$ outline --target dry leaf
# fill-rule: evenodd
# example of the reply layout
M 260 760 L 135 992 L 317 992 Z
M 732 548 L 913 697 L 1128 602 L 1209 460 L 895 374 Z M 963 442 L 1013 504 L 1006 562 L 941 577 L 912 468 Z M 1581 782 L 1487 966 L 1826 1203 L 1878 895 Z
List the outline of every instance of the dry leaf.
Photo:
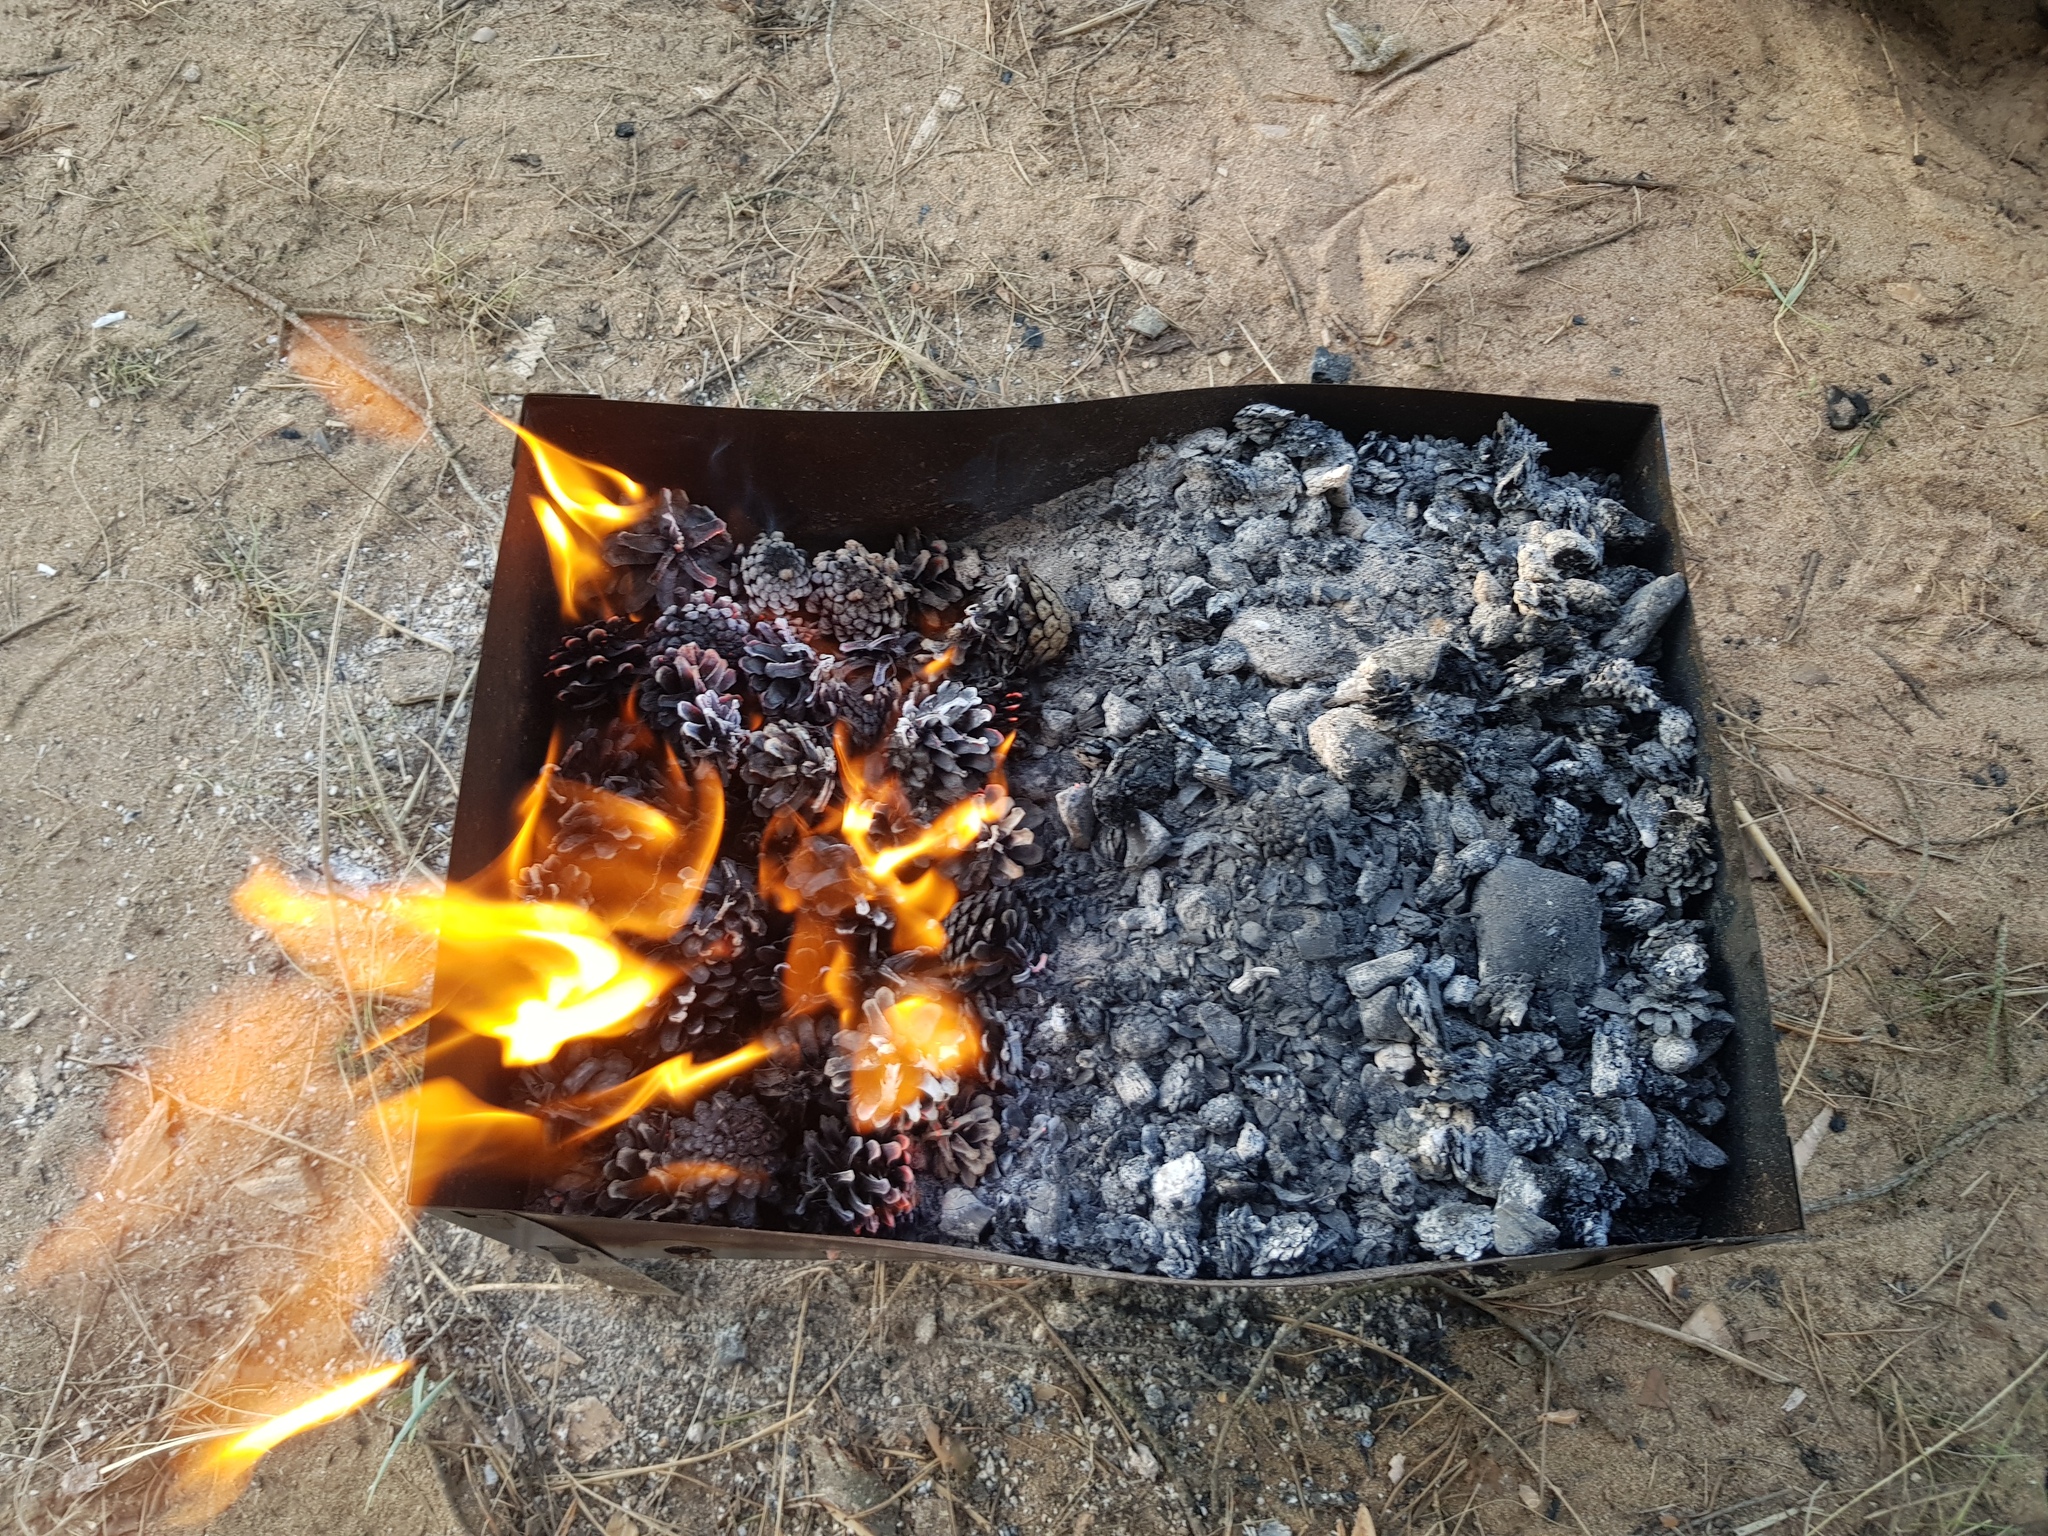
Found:
M 1532 1512 L 1540 1512 L 1543 1502 L 1540 1493 L 1533 1487 L 1525 1483 L 1518 1486 L 1517 1495 L 1521 1503 Z
M 927 1408 L 920 1404 L 918 1411 L 920 1424 L 929 1447 L 943 1470 L 950 1476 L 963 1478 L 973 1473 L 975 1464 L 973 1456 L 961 1443 L 948 1437 L 934 1419 Z
M 1670 1410 L 1671 1403 L 1665 1374 L 1661 1366 L 1652 1366 L 1631 1400 L 1638 1406 L 1646 1409 Z
M 1574 1409 L 1550 1410 L 1539 1415 L 1538 1423 L 1555 1426 L 1567 1426 L 1576 1425 L 1580 1419 L 1580 1410 Z
M 1706 1302 L 1696 1309 L 1681 1326 L 1680 1332 L 1718 1347 L 1733 1352 L 1736 1348 L 1736 1342 L 1722 1311 L 1716 1303 Z
M 1825 1135 L 1833 1112 L 1824 1108 L 1794 1142 L 1793 1155 L 1796 1175 L 1803 1177 Z
M 1661 1265 L 1648 1268 L 1647 1273 L 1667 1297 L 1675 1297 L 1679 1280 L 1679 1273 L 1676 1267 L 1671 1265 Z
M 236 1182 L 234 1187 L 240 1192 L 262 1201 L 283 1213 L 295 1216 L 310 1216 L 320 1208 L 323 1196 L 314 1172 L 301 1157 L 293 1155 L 279 1158 L 267 1168 L 256 1174 Z
M 1407 1471 L 1407 1458 L 1404 1453 L 1396 1453 L 1390 1460 L 1387 1476 L 1390 1488 L 1398 1488 L 1405 1478 Z
M 558 1434 L 570 1455 L 580 1463 L 587 1463 L 625 1437 L 626 1429 L 604 1402 L 595 1397 L 584 1397 L 568 1405 Z
M 1167 282 L 1167 273 L 1163 268 L 1119 252 L 1119 260 L 1126 274 L 1141 287 L 1155 288 Z
M 1361 1502 L 1356 1511 L 1350 1536 L 1378 1536 L 1376 1524 L 1370 1510 Z

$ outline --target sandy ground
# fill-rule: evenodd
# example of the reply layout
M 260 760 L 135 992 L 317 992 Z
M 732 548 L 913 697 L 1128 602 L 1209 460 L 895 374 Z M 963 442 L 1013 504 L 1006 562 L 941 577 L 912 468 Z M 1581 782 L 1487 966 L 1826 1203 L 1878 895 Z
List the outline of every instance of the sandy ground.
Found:
M 1319 343 L 1356 356 L 1356 381 L 1657 401 L 1665 408 L 1702 632 L 1744 796 L 1818 907 L 1825 943 L 1757 868 L 1794 1135 L 1812 1127 L 1808 1200 L 1871 1187 L 2044 1080 L 2042 845 L 2048 436 L 2048 26 L 2032 4 L 1454 3 L 1347 8 L 1404 35 L 1411 59 L 1477 39 L 1393 84 L 1346 73 L 1320 4 L 1008 0 L 291 6 L 275 0 L 6 1 L 0 19 L 0 913 L 0 1249 L 12 1263 L 90 1190 L 94 1157 L 143 1122 L 177 1021 L 283 966 L 226 905 L 252 855 L 388 878 L 438 867 L 510 450 L 483 410 L 536 388 L 753 406 L 955 408 L 1304 374 Z M 1423 1296 L 1452 1326 L 1439 1387 L 1385 1375 L 1369 1421 L 1312 1333 L 1121 1288 L 1011 1292 L 1002 1276 L 735 1267 L 673 1276 L 686 1301 L 622 1299 L 453 1235 L 431 1234 L 359 1314 L 329 1298 L 324 1324 L 418 1348 L 456 1379 L 365 1497 L 412 1400 L 404 1394 L 278 1451 L 221 1531 L 807 1531 L 905 1488 L 858 1526 L 919 1532 L 1525 1530 L 2043 1529 L 2042 1252 L 2047 1144 L 2037 1111 L 1995 1126 L 1898 1191 L 1817 1213 L 1803 1241 L 1685 1265 L 1670 1294 L 1642 1278 L 1542 1292 L 1488 1317 Z M 333 1168 L 314 1045 L 285 1030 L 265 1065 L 297 1073 L 242 1144 L 181 1100 L 151 1190 L 83 1286 L 0 1278 L 0 1447 L 14 1520 L 28 1534 L 161 1528 L 164 1455 L 106 1481 L 105 1464 L 162 1436 L 167 1408 L 277 1321 L 299 1254 L 376 1203 L 343 1177 L 297 1194 L 278 1183 L 280 1135 Z M 377 365 L 430 408 L 459 457 L 350 432 L 278 359 L 276 317 L 180 260 L 193 256 L 301 309 L 349 312 Z M 1599 1314 L 1675 1324 L 1710 1300 L 1765 1378 Z M 1843 433 L 1823 421 L 1829 385 L 1867 397 L 1873 414 Z M 1150 349 L 1121 328 L 1148 301 L 1176 326 Z M 706 1455 L 638 1481 L 590 1482 L 595 1469 Z

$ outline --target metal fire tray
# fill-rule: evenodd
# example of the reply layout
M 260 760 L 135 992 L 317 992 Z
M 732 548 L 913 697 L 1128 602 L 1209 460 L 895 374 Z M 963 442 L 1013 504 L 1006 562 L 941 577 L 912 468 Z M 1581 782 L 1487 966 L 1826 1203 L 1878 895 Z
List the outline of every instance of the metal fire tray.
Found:
M 1375 387 L 1279 385 L 1209 388 L 1060 404 L 932 413 L 771 411 L 612 401 L 569 395 L 527 395 L 522 421 L 544 439 L 652 485 L 680 486 L 725 517 L 742 540 L 771 523 L 814 549 L 855 537 L 884 548 L 903 529 L 956 538 L 1135 462 L 1150 443 L 1225 424 L 1245 405 L 1263 401 L 1314 416 L 1354 438 L 1367 431 L 1476 440 L 1509 413 L 1549 443 L 1554 468 L 1620 473 L 1628 506 L 1662 530 L 1642 561 L 1661 573 L 1684 569 L 1659 410 L 1655 405 Z M 1704 670 L 1688 610 L 1667 629 L 1663 672 L 1673 698 L 1693 713 L 1708 766 L 1720 871 L 1707 909 L 1713 959 L 1707 982 L 1724 994 L 1737 1025 L 1716 1059 L 1732 1088 L 1722 1141 L 1730 1159 L 1698 1206 L 1702 1236 L 1688 1243 L 1567 1250 L 1486 1264 L 1510 1270 L 1591 1273 L 1795 1235 L 1803 1221 L 1783 1115 L 1764 969 L 1729 797 L 1730 765 L 1709 727 Z M 1168 1285 L 1296 1288 L 1472 1268 L 1452 1261 L 1271 1279 L 1178 1281 L 932 1243 L 530 1213 L 523 1183 L 482 1171 L 454 1172 L 413 1197 L 431 1215 L 636 1289 L 650 1283 L 623 1261 L 710 1257 L 991 1263 Z M 514 830 L 519 797 L 543 765 L 554 716 L 540 676 L 561 624 L 543 536 L 526 510 L 539 487 L 531 455 L 520 445 L 490 601 L 452 842 L 450 880 L 474 877 L 501 852 Z M 497 1045 L 437 1018 L 428 1043 L 437 1066 L 487 1102 L 506 1102 Z

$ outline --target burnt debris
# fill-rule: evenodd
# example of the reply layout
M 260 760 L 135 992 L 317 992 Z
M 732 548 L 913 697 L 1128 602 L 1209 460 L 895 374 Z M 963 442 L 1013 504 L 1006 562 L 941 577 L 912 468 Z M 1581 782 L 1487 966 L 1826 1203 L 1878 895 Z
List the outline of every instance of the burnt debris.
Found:
M 1728 1096 L 1714 1059 L 1733 1022 L 1709 982 L 1704 905 L 1717 868 L 1694 720 L 1663 696 L 1658 638 L 1686 589 L 1640 565 L 1651 533 L 1602 478 L 1546 470 L 1544 443 L 1507 418 L 1482 442 L 1345 436 L 1304 416 L 1258 404 L 984 536 L 979 550 L 917 538 L 810 553 L 772 533 L 739 550 L 678 496 L 613 545 L 620 586 L 646 606 L 565 637 L 551 673 L 571 722 L 562 774 L 645 800 L 665 794 L 660 748 L 727 777 L 725 842 L 696 912 L 658 952 L 684 974 L 636 1035 L 578 1044 L 522 1079 L 540 1110 L 611 1087 L 669 1055 L 762 1040 L 768 1057 L 687 1116 L 648 1110 L 605 1136 L 543 1196 L 552 1209 L 890 1234 L 1181 1278 L 1251 1278 L 1684 1237 L 1702 1185 L 1728 1160 L 1713 1138 Z M 853 851 L 815 828 L 844 798 L 849 753 L 896 787 L 880 833 L 903 837 L 976 792 L 1002 797 L 974 847 L 930 864 L 960 891 L 937 939 L 919 949 L 855 876 Z M 891 1043 L 891 1008 L 942 974 L 983 1033 L 974 1070 L 938 1069 Z M 799 912 L 830 927 L 855 959 L 863 997 L 838 1012 L 804 995 Z M 576 899 L 577 860 L 558 851 L 523 877 L 536 899 Z M 875 1097 L 874 1062 L 911 1084 L 908 1103 Z M 593 726 L 607 702 L 638 717 Z

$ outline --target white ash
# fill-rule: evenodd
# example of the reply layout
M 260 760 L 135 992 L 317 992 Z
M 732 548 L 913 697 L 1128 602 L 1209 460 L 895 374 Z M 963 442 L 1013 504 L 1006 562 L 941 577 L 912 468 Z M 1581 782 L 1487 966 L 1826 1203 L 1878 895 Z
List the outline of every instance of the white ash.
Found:
M 986 1248 L 1186 1278 L 1282 1275 L 1688 1235 L 1693 1194 L 1727 1158 L 1711 1139 L 1728 1091 L 1711 1059 L 1733 1024 L 1706 978 L 1704 897 L 1716 869 L 1693 719 L 1660 695 L 1658 636 L 1684 585 L 1627 562 L 1652 531 L 1617 500 L 1615 482 L 1546 471 L 1543 444 L 1509 419 L 1477 446 L 1436 439 L 1359 441 L 1276 407 L 1257 406 L 983 537 L 985 552 L 1027 561 L 1081 620 L 1077 643 L 1045 679 L 1037 740 L 1011 762 L 1015 791 L 1052 809 L 1029 894 L 1048 935 L 1049 958 L 996 1007 L 1005 1037 L 1000 1158 L 967 1200 L 929 1201 L 939 1234 Z

